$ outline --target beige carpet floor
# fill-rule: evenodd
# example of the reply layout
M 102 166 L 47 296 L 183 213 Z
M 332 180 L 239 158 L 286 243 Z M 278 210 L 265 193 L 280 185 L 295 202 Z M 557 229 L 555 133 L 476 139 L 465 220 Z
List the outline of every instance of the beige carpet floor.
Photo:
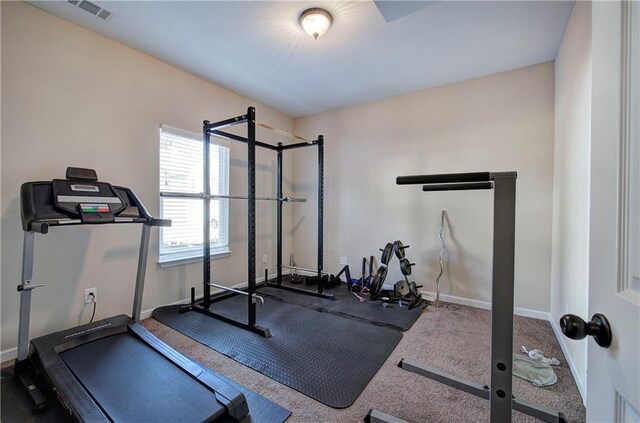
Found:
M 232 360 L 151 319 L 144 320 L 143 324 L 158 337 L 183 353 L 292 411 L 288 422 L 361 422 L 369 409 L 374 408 L 412 422 L 474 422 L 489 421 L 489 402 L 396 367 L 400 359 L 408 358 L 481 384 L 489 384 L 490 338 L 490 311 L 461 306 L 454 310 L 430 306 L 409 331 L 405 332 L 403 339 L 380 370 L 367 386 L 353 406 L 341 410 L 333 409 Z M 513 392 L 519 398 L 555 409 L 563 413 L 570 422 L 585 422 L 585 409 L 565 358 L 548 322 L 530 318 L 516 317 L 514 325 L 514 352 L 518 351 L 521 345 L 542 350 L 549 357 L 557 357 L 562 364 L 554 368 L 559 381 L 551 387 L 539 388 L 527 382 L 514 377 Z M 514 422 L 532 422 L 538 420 L 514 411 Z

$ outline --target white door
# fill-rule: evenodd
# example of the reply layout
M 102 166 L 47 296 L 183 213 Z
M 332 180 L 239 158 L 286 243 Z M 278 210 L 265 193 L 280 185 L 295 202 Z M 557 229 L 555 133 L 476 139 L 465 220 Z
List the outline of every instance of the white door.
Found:
M 600 348 L 592 339 L 588 339 L 587 422 L 640 422 L 640 152 L 639 129 L 640 68 L 639 64 L 640 48 L 639 32 L 640 20 L 640 3 L 636 1 L 594 1 L 592 12 L 592 63 L 593 67 L 591 156 L 589 305 L 590 315 L 601 312 L 609 319 L 613 333 L 613 341 L 609 349 Z

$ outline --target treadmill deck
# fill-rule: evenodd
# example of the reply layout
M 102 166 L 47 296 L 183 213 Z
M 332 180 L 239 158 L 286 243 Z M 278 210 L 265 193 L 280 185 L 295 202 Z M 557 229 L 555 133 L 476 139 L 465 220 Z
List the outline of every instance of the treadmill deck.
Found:
M 99 321 L 36 338 L 31 341 L 31 361 L 42 371 L 57 390 L 58 397 L 66 408 L 80 421 L 171 422 L 193 421 L 212 422 L 226 415 L 233 421 L 241 421 L 249 412 L 245 396 L 235 388 L 199 366 L 155 337 L 141 325 L 125 315 L 119 315 Z
M 225 408 L 217 402 L 213 393 L 154 350 L 126 332 L 83 344 L 60 354 L 62 359 L 112 421 L 133 422 L 157 422 L 162 421 L 179 422 L 183 421 L 196 422 L 213 421 L 225 413 Z

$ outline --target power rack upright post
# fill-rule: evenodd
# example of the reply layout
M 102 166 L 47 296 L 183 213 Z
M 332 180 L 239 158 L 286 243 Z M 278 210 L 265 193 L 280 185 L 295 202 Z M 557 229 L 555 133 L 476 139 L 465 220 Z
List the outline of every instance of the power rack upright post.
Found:
M 271 337 L 270 330 L 256 324 L 256 300 L 264 301 L 262 297 L 256 294 L 256 289 L 261 286 L 268 286 L 331 299 L 336 299 L 333 295 L 325 294 L 322 280 L 323 268 L 323 148 L 324 140 L 321 134 L 317 140 L 308 140 L 279 130 L 257 121 L 255 117 L 255 108 L 249 107 L 246 114 L 214 123 L 204 120 L 203 125 L 203 192 L 198 194 L 174 192 L 161 192 L 161 197 L 186 198 L 201 198 L 203 202 L 203 299 L 197 302 L 195 298 L 195 288 L 191 288 L 191 303 L 182 308 L 181 312 L 196 311 L 259 334 L 265 337 Z M 318 283 L 317 292 L 284 285 L 282 275 L 282 247 L 282 203 L 287 202 L 306 202 L 307 199 L 283 197 L 283 151 L 309 146 L 318 146 L 318 260 L 317 267 Z M 248 211 L 248 262 L 247 266 L 248 287 L 244 290 L 226 287 L 211 282 L 210 249 L 210 203 L 212 199 L 246 199 Z M 212 135 L 247 144 L 247 196 L 223 195 L 212 195 L 210 187 L 210 163 L 209 150 Z M 268 273 L 265 271 L 265 281 L 256 285 L 256 230 L 255 226 L 256 214 L 256 200 L 271 200 L 276 202 L 277 238 L 277 275 L 275 283 L 268 281 Z M 276 197 L 256 197 L 256 146 L 277 152 L 277 190 Z M 218 314 L 211 309 L 213 304 L 234 295 L 245 295 L 247 299 L 247 319 L 246 323 Z M 280 142 L 275 145 L 256 140 L 256 126 L 302 141 L 292 144 L 284 145 Z M 244 137 L 221 130 L 224 128 L 247 123 L 247 136 Z M 211 298 L 211 286 L 228 292 Z
M 307 141 L 285 146 L 278 142 L 277 179 L 277 196 L 282 197 L 282 185 L 283 179 L 282 174 L 283 158 L 282 152 L 288 150 L 316 145 L 318 149 L 318 167 L 317 230 L 317 277 L 318 283 L 316 292 L 302 289 L 282 284 L 282 267 L 294 269 L 297 267 L 282 265 L 282 202 L 278 202 L 277 209 L 277 232 L 278 236 L 277 245 L 277 275 L 276 284 L 266 281 L 266 285 L 314 296 L 335 300 L 334 294 L 324 294 L 323 263 L 323 229 L 324 215 L 323 216 L 324 205 L 324 135 L 319 135 L 317 140 Z M 307 269 L 296 268 L 300 270 L 305 270 Z

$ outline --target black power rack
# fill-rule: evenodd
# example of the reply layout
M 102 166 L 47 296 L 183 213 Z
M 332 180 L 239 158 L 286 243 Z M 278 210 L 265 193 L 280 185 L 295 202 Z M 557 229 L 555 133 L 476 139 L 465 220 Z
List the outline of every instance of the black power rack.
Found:
M 324 169 L 324 137 L 320 134 L 316 140 L 310 140 L 284 132 L 256 120 L 256 112 L 254 107 L 249 107 L 246 114 L 212 123 L 206 119 L 203 124 L 203 192 L 198 194 L 189 193 L 161 192 L 160 196 L 178 198 L 203 198 L 203 299 L 195 301 L 195 287 L 191 288 L 191 303 L 182 308 L 181 312 L 196 311 L 261 335 L 265 337 L 271 337 L 269 329 L 256 324 L 256 299 L 264 301 L 255 291 L 263 285 L 334 300 L 334 295 L 324 293 L 323 268 L 323 241 Z M 317 275 L 318 283 L 316 292 L 283 284 L 282 264 L 283 202 L 305 202 L 305 199 L 283 197 L 283 152 L 290 150 L 314 146 L 318 148 L 317 233 Z M 210 219 L 210 203 L 212 199 L 244 199 L 248 201 L 248 256 L 247 271 L 248 285 L 246 289 L 235 289 L 212 283 L 211 278 L 210 228 L 208 223 Z M 209 149 L 212 135 L 234 141 L 238 141 L 247 144 L 247 196 L 223 195 L 212 195 L 210 184 L 210 164 Z M 264 282 L 256 283 L 256 200 L 272 200 L 276 202 L 277 248 L 277 274 L 275 282 L 269 281 L 267 268 Z M 276 197 L 256 197 L 256 146 L 277 152 L 276 188 Z M 247 319 L 246 323 L 222 315 L 212 310 L 212 304 L 236 295 L 245 295 L 247 299 Z M 256 139 L 256 127 L 261 127 L 270 131 L 295 139 L 295 143 L 285 145 L 279 141 L 276 146 Z M 246 137 L 224 131 L 222 129 L 246 123 L 247 129 Z M 221 295 L 211 296 L 211 286 L 228 292 Z

